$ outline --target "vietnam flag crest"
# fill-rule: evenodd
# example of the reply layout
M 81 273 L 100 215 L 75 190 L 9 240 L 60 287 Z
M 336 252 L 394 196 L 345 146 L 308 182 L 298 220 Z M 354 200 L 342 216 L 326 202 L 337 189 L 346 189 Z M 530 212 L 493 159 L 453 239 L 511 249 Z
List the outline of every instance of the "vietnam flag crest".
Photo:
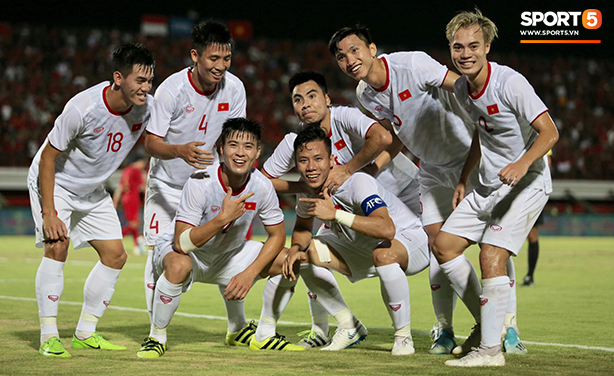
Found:
M 218 112 L 229 111 L 229 103 L 219 103 L 218 106 Z
M 487 106 L 487 110 L 489 115 L 493 115 L 499 113 L 499 110 L 497 104 L 492 104 L 494 105 Z
M 252 210 L 250 211 L 256 210 L 256 203 L 254 202 L 245 202 L 245 209 L 248 210 Z
M 334 143 L 334 147 L 335 146 L 337 150 L 340 150 L 346 147 L 347 146 L 343 139 L 340 140 Z
M 404 101 L 412 97 L 412 96 L 409 90 L 407 89 L 402 92 L 398 94 L 398 95 L 402 102 L 403 101 Z

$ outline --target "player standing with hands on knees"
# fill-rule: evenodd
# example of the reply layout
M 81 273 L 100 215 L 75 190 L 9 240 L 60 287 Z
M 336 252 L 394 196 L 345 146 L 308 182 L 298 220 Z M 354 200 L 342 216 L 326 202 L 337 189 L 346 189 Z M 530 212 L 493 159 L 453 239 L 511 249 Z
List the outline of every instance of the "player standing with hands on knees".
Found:
M 446 30 L 453 62 L 462 75 L 454 85 L 455 94 L 475 125 L 479 140 L 475 137 L 456 189 L 453 203 L 455 208 L 435 240 L 433 251 L 452 286 L 470 310 L 481 310 L 481 344 L 462 358 L 445 362 L 450 366 L 474 367 L 506 365 L 500 344 L 502 329 L 511 288 L 505 265 L 511 256 L 516 256 L 532 226 L 548 200 L 552 185 L 546 154 L 558 140 L 558 132 L 544 104 L 526 79 L 511 68 L 487 61 L 487 55 L 497 31 L 495 24 L 477 11 L 460 13 L 448 23 Z M 462 252 L 473 243 L 480 243 L 481 285 L 471 276 L 475 271 Z M 479 161 L 479 185 L 463 199 L 470 173 Z
M 63 269 L 67 256 L 70 238 L 75 249 L 92 246 L 101 258 L 85 281 L 83 309 L 72 340 L 72 348 L 122 350 L 126 347 L 111 344 L 96 332 L 97 323 L 110 303 L 119 276 L 127 257 L 123 244 L 121 225 L 111 197 L 102 185 L 117 169 L 133 147 L 150 121 L 153 108 L 153 98 L 147 94 L 151 90 L 154 73 L 154 58 L 144 46 L 139 44 L 125 44 L 113 50 L 113 82 L 103 82 L 77 94 L 68 102 L 33 160 L 28 173 L 28 185 L 32 212 L 36 228 L 36 247 L 44 247 L 44 255 L 36 275 L 36 291 L 41 327 L 41 344 L 39 353 L 45 356 L 66 358 L 71 356 L 61 345 L 57 324 L 58 305 L 63 291 Z
M 220 135 L 223 123 L 229 118 L 244 117 L 246 113 L 246 96 L 243 83 L 229 71 L 232 58 L 233 39 L 227 28 L 220 23 L 209 21 L 197 24 L 192 31 L 192 47 L 190 55 L 194 65 L 169 76 L 156 90 L 156 119 L 147 129 L 144 148 L 152 157 L 147 183 L 145 203 L 144 226 L 145 239 L 149 250 L 144 279 L 147 307 L 151 317 L 153 293 L 155 286 L 152 267 L 152 253 L 157 237 L 172 230 L 172 222 L 179 204 L 182 189 L 190 174 L 200 169 L 205 169 L 216 161 L 215 143 Z M 229 330 L 235 334 L 247 327 L 245 320 L 229 323 Z M 226 309 L 237 313 L 243 311 L 242 302 L 226 302 Z

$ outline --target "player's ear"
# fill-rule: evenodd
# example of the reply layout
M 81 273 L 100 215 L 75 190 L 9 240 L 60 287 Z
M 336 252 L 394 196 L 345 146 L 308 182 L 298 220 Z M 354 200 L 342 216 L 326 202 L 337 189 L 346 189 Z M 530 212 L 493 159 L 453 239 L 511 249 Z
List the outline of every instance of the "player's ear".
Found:
M 371 55 L 372 58 L 375 58 L 377 54 L 377 48 L 375 44 L 375 43 L 372 42 L 369 46 L 369 48 Z
M 331 100 L 329 94 L 325 94 L 326 105 L 327 107 L 331 106 L 332 101 Z
M 121 72 L 117 71 L 116 70 L 113 74 L 113 82 L 116 87 L 121 87 L 121 83 L 123 79 Z
M 488 54 L 490 50 L 491 43 L 489 42 L 490 43 L 486 43 L 485 48 L 485 54 Z
M 334 159 L 331 153 L 329 156 L 329 165 L 330 169 L 332 169 L 334 165 Z
M 256 158 L 257 160 L 260 156 L 261 152 L 262 149 L 261 146 L 258 146 L 257 149 Z
M 196 63 L 198 60 L 199 55 L 196 49 L 191 49 L 190 51 L 190 55 L 193 62 Z

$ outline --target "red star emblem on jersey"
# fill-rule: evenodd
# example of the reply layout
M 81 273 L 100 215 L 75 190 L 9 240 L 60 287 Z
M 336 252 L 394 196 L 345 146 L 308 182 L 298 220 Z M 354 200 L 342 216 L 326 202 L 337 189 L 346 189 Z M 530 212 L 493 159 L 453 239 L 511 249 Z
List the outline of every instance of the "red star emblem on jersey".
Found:
M 142 123 L 137 123 L 139 124 L 133 124 L 132 127 L 132 132 L 140 131 L 142 127 Z
M 494 105 L 487 106 L 487 110 L 489 115 L 493 115 L 499 113 L 499 110 L 497 104 L 492 104 Z
M 412 97 L 412 96 L 408 89 L 407 89 L 398 94 L 398 95 L 402 102 L 403 101 L 404 101 Z
M 334 147 L 335 146 L 337 150 L 340 150 L 346 147 L 347 146 L 344 140 L 342 139 L 334 143 Z
M 248 210 L 256 210 L 256 203 L 254 202 L 245 202 L 245 209 Z
M 229 111 L 229 103 L 219 103 L 218 106 L 218 111 L 220 112 L 225 111 Z

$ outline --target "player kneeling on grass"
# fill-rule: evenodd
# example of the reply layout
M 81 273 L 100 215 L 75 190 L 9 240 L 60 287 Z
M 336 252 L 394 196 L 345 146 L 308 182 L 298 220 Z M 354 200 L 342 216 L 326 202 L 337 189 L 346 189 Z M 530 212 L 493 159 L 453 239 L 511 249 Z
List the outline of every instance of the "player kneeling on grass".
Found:
M 284 217 L 271 182 L 252 166 L 260 153 L 261 125 L 245 118 L 236 118 L 225 121 L 220 138 L 219 152 L 222 164 L 209 167 L 206 171 L 194 173 L 184 187 L 175 219 L 175 231 L 164 235 L 157 240 L 153 254 L 154 271 L 157 278 L 153 306 L 151 331 L 136 356 L 142 358 L 158 358 L 166 351 L 166 329 L 179 305 L 181 294 L 189 290 L 193 282 L 217 284 L 223 292 L 223 297 L 228 300 L 243 301 L 255 280 L 269 276 L 264 289 L 262 313 L 259 326 L 255 332 L 252 324 L 233 332 L 230 324 L 227 336 L 227 344 L 250 344 L 251 349 L 300 350 L 305 348 L 290 343 L 275 333 L 277 321 L 291 297 L 295 283 L 282 278 L 281 273 L 287 250 L 281 251 L 286 239 L 283 221 Z M 257 214 L 265 226 L 268 237 L 265 243 L 245 240 L 246 232 Z M 228 312 L 229 323 L 245 320 L 242 303 L 239 312 Z
M 300 268 L 301 274 L 310 291 L 318 296 L 318 302 L 337 320 L 338 327 L 331 344 L 321 350 L 332 351 L 344 349 L 360 342 L 363 336 L 361 328 L 357 328 L 351 312 L 333 279 L 332 270 L 345 275 L 352 282 L 371 277 L 380 276 L 382 296 L 396 330 L 392 355 L 409 355 L 415 352 L 410 331 L 410 312 L 409 289 L 406 276 L 415 274 L 425 269 L 429 264 L 428 238 L 421 225 L 419 214 L 413 212 L 372 177 L 360 171 L 352 175 L 330 196 L 324 186 L 334 162 L 331 156 L 331 141 L 319 126 L 311 126 L 298 134 L 294 144 L 295 159 L 301 178 L 321 197 L 315 198 L 300 193 L 296 209 L 297 219 L 292 238 L 292 245 L 284 264 L 284 274 L 289 280 L 295 281 L 299 263 L 308 264 Z M 314 237 L 312 231 L 315 216 L 327 225 Z

